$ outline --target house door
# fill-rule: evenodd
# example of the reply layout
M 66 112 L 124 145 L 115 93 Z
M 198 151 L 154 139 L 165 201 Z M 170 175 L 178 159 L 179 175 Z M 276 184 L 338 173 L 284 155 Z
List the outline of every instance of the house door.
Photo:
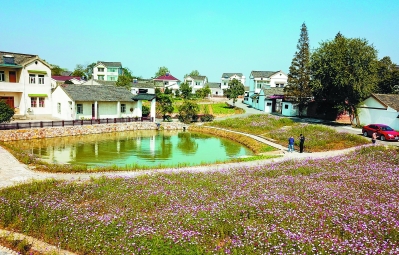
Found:
M 14 71 L 9 71 L 9 82 L 12 83 L 16 83 L 16 72 Z
M 14 97 L 0 97 L 0 100 L 6 101 L 4 102 L 11 107 L 13 110 L 14 108 Z
M 92 104 L 92 117 L 94 120 L 95 116 L 95 104 Z
M 270 101 L 265 101 L 265 107 L 264 109 L 266 110 L 263 110 L 267 113 L 272 113 L 272 102 Z

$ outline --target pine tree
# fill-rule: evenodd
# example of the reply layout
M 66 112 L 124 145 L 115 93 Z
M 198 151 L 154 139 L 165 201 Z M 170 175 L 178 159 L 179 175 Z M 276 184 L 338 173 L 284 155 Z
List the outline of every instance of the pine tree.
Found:
M 309 86 L 310 78 L 310 59 L 309 40 L 307 28 L 305 23 L 303 23 L 301 29 L 300 37 L 298 41 L 297 47 L 297 51 L 295 53 L 289 69 L 288 79 L 288 83 L 285 91 L 287 96 L 291 97 L 294 101 L 298 103 L 299 115 L 301 116 L 303 110 L 312 94 L 311 87 Z

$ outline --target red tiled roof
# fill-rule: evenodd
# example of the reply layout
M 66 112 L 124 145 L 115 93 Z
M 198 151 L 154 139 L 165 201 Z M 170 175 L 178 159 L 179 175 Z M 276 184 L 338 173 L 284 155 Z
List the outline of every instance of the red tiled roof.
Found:
M 80 81 L 81 79 L 81 77 L 77 76 L 52 76 L 53 79 L 57 81 L 65 81 L 70 80 L 75 78 L 76 79 Z
M 168 75 L 166 75 L 160 76 L 154 79 L 155 80 L 163 80 L 161 81 L 168 80 L 172 80 L 181 81 L 170 74 Z

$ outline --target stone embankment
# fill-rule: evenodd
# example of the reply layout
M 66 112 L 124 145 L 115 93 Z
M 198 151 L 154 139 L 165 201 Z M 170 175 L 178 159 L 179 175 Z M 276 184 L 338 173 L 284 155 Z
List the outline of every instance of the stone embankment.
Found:
M 6 130 L 0 130 L 0 141 L 26 140 L 33 139 L 50 138 L 54 137 L 83 135 L 94 134 L 117 132 L 140 130 L 154 130 L 158 129 L 158 124 L 153 122 L 132 122 L 128 123 L 97 124 L 92 125 L 78 126 L 57 127 L 39 128 L 26 129 Z M 186 125 L 182 123 L 178 122 L 161 122 L 159 128 L 165 130 L 182 130 Z

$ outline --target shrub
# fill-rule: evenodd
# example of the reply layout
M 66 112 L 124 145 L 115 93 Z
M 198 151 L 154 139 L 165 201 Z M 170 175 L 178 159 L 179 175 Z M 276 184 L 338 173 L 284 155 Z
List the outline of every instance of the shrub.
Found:
M 213 121 L 214 117 L 213 115 L 209 114 L 205 114 L 199 118 L 202 120 L 200 121 L 204 122 L 208 122 Z

